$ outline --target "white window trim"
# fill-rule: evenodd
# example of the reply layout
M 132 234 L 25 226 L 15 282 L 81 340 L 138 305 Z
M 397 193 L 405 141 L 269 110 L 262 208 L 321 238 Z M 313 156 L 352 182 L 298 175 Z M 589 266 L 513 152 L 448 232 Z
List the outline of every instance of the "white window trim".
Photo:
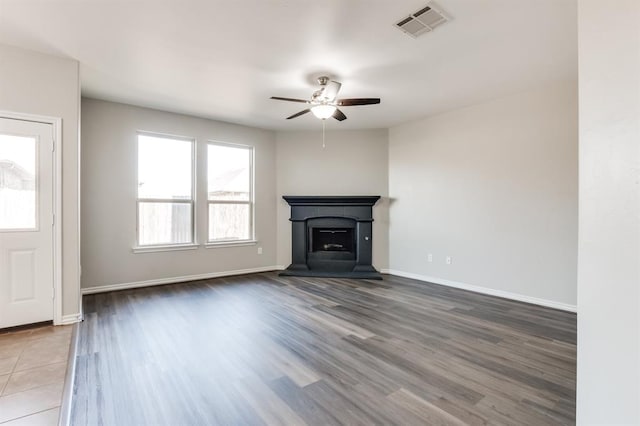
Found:
M 228 240 L 217 242 L 211 242 L 204 244 L 205 249 L 210 249 L 230 247 L 255 246 L 258 242 L 258 240 L 253 239 L 249 240 Z
M 163 252 L 174 251 L 197 250 L 200 245 L 192 243 L 193 244 L 182 244 L 160 245 L 138 246 L 133 247 L 132 250 L 133 253 L 144 253 Z
M 162 138 L 186 141 L 191 143 L 191 197 L 189 200 L 156 198 L 140 198 L 138 195 L 138 188 L 136 188 L 136 213 L 135 244 L 132 249 L 133 253 L 142 253 L 197 249 L 199 246 L 197 240 L 196 229 L 196 172 L 196 157 L 197 139 L 192 137 L 148 131 L 138 130 L 136 134 L 136 181 L 139 177 L 138 171 L 139 157 L 139 136 L 144 135 L 152 137 Z M 170 244 L 164 243 L 143 245 L 139 244 L 139 233 L 140 219 L 139 208 L 140 204 L 146 202 L 174 204 L 182 203 L 191 205 L 191 242 Z
M 231 143 L 212 140 L 207 140 L 207 159 L 208 157 L 208 149 L 210 145 L 224 146 L 249 150 L 250 154 L 250 162 L 249 166 L 250 196 L 248 201 L 243 201 L 223 200 L 221 201 L 209 200 L 208 175 L 208 162 L 206 177 L 207 182 L 206 199 L 206 239 L 205 248 L 219 248 L 232 246 L 253 245 L 257 243 L 255 232 L 255 173 L 254 169 L 255 165 L 255 147 L 250 145 Z M 209 237 L 210 232 L 209 213 L 210 204 L 244 204 L 249 205 L 249 239 L 230 239 L 210 240 Z

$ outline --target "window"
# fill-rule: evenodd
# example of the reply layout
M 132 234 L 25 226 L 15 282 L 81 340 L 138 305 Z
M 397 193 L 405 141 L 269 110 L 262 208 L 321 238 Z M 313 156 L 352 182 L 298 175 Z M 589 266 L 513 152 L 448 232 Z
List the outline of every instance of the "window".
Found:
M 194 141 L 176 137 L 138 133 L 138 161 L 137 236 L 138 246 L 169 245 L 190 244 L 194 243 L 193 219 L 194 205 L 193 177 Z
M 17 136 L 5 134 L 0 134 L 0 229 L 5 230 L 36 229 L 37 215 L 37 149 L 35 137 Z
M 208 150 L 208 241 L 213 243 L 235 241 L 249 240 L 253 239 L 253 148 L 245 146 L 209 143 Z

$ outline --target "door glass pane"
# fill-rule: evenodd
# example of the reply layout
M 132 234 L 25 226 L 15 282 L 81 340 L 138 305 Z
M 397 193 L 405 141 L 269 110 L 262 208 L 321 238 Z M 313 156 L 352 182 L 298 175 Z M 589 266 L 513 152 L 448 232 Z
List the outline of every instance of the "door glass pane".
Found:
M 250 173 L 251 167 L 251 156 L 252 152 L 251 148 L 226 146 L 220 145 L 208 144 L 208 200 L 250 201 L 251 177 Z
M 29 137 L 0 134 L 0 229 L 36 229 L 36 184 L 37 180 L 36 171 L 36 138 Z
M 250 238 L 250 204 L 209 204 L 209 241 L 224 240 L 246 240 Z
M 192 243 L 192 221 L 191 204 L 187 203 L 139 202 L 139 212 L 138 233 L 139 245 L 177 244 Z
M 191 187 L 192 183 L 192 141 L 151 136 L 140 134 L 138 138 L 138 198 L 144 198 L 176 200 L 190 200 L 192 193 Z

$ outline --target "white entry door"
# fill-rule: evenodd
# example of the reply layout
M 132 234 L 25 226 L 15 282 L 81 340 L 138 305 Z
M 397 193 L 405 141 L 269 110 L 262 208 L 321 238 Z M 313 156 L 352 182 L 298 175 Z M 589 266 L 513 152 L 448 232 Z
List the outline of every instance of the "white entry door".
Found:
M 54 255 L 53 250 L 53 142 L 52 125 L 48 124 L 4 118 L 0 118 L 0 328 L 51 320 L 53 316 Z

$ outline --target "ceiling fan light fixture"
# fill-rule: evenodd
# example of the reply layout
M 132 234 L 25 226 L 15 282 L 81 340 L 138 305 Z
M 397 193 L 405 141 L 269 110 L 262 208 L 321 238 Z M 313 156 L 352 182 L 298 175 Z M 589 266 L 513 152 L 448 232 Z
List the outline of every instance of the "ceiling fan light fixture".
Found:
M 292 119 L 311 112 L 318 119 L 325 120 L 332 117 L 336 120 L 341 122 L 347 119 L 346 115 L 342 112 L 340 108 L 350 106 L 356 106 L 380 104 L 380 98 L 336 98 L 341 88 L 341 83 L 329 79 L 329 77 L 323 76 L 317 80 L 321 87 L 313 93 L 309 100 L 284 97 L 278 97 L 272 96 L 271 99 L 283 101 L 302 103 L 307 104 L 307 108 L 286 118 L 287 120 Z
M 324 105 L 317 105 L 311 108 L 311 112 L 318 118 L 323 120 L 329 118 L 333 115 L 336 110 L 336 106 L 323 104 Z

